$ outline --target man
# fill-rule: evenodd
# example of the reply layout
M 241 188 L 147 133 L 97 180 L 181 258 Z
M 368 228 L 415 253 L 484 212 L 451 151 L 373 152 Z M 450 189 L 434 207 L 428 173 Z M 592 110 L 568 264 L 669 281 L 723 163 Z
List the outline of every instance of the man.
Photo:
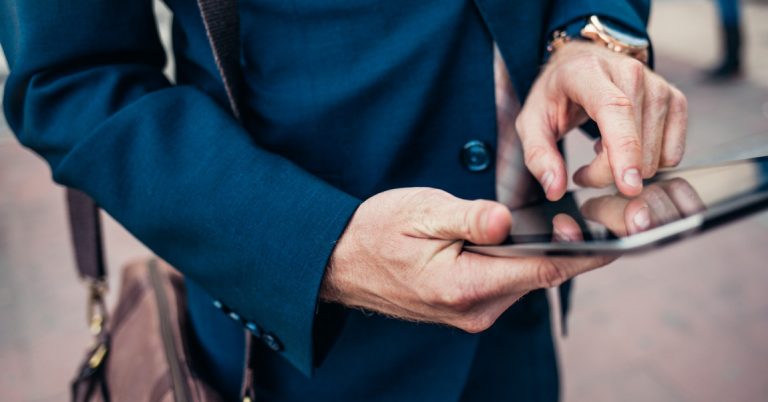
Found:
M 428 1 L 302 1 L 240 0 L 245 109 L 242 127 L 230 114 L 196 4 L 190 0 L 172 0 L 176 84 L 169 83 L 162 75 L 164 60 L 149 1 L 126 0 L 102 2 L 50 0 L 46 2 L 10 1 L 3 4 L 2 44 L 11 69 L 5 96 L 6 116 L 21 142 L 46 158 L 57 182 L 85 191 L 138 238 L 186 275 L 192 326 L 199 342 L 197 365 L 226 395 L 236 396 L 242 363 L 242 326 L 257 329 L 263 341 L 256 382 L 261 398 L 277 401 L 417 401 L 556 400 L 558 380 L 544 289 L 608 262 L 602 259 L 493 258 L 461 251 L 464 240 L 486 245 L 502 241 L 512 224 L 508 208 L 495 200 L 498 175 L 499 197 L 514 206 L 535 193 L 521 160 L 552 201 L 563 196 L 568 176 L 556 140 L 592 117 L 603 132 L 594 162 L 576 172 L 576 182 L 592 187 L 616 183 L 624 194 L 635 195 L 657 168 L 676 165 L 682 156 L 686 114 L 684 97 L 640 61 L 645 55 L 609 51 L 604 42 L 578 39 L 591 14 L 628 37 L 643 40 L 649 5 L 641 1 L 559 0 L 552 1 L 452 0 Z M 556 29 L 563 31 L 549 53 L 545 48 Z M 566 226 L 560 229 L 565 240 L 579 236 Z M 526 102 L 517 117 L 518 99 Z
M 712 80 L 724 80 L 736 78 L 742 73 L 741 61 L 742 57 L 741 51 L 742 35 L 740 5 L 738 0 L 718 0 L 717 3 L 720 17 L 722 50 L 721 51 L 722 57 L 717 65 L 707 72 L 707 77 Z

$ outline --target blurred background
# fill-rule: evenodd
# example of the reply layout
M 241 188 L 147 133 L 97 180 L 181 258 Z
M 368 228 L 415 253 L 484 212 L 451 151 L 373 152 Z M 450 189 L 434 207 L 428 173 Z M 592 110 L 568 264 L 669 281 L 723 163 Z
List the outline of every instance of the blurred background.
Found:
M 557 340 L 561 355 L 565 401 L 768 401 L 768 214 L 764 213 L 695 239 L 644 255 L 622 258 L 610 267 L 581 276 L 576 283 L 568 336 Z M 85 292 L 74 273 L 73 259 L 68 241 L 62 189 L 51 183 L 47 165 L 19 145 L 12 136 L 4 120 L 0 121 L 0 401 L 60 401 L 68 399 L 69 381 L 89 342 L 84 310 Z M 768 154 L 768 0 L 741 1 L 743 44 L 742 74 L 734 79 L 707 80 L 705 71 L 721 65 L 721 28 L 715 0 L 654 0 L 650 29 L 656 54 L 657 70 L 688 95 L 690 111 L 689 144 L 684 166 Z M 108 263 L 114 268 L 148 251 L 113 221 L 106 216 Z M 570 135 L 566 141 L 572 165 L 580 165 L 592 157 L 591 144 L 582 135 Z M 157 6 L 162 35 L 167 44 L 169 15 L 163 6 Z M 0 93 L 8 69 L 0 54 Z

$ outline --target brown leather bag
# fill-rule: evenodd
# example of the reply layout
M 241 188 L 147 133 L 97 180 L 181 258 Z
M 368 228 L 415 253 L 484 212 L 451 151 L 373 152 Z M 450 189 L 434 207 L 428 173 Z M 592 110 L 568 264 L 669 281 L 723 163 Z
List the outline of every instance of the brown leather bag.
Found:
M 141 259 L 123 268 L 118 304 L 112 314 L 108 314 L 105 301 L 107 271 L 103 256 L 103 245 L 98 206 L 86 194 L 69 188 L 67 194 L 71 231 L 78 271 L 89 287 L 88 318 L 94 342 L 72 383 L 72 401 L 189 401 L 214 402 L 223 400 L 221 394 L 195 374 L 191 358 L 184 286 L 182 276 L 164 261 L 156 258 Z M 239 120 L 240 116 L 238 89 L 242 87 L 239 65 L 239 20 L 237 12 L 237 0 L 197 0 L 216 64 L 222 79 L 233 115 Z M 245 330 L 246 342 L 241 396 L 243 401 L 249 402 L 255 399 L 253 384 L 254 355 L 251 346 L 254 336 Z
M 191 401 L 218 402 L 223 400 L 219 393 L 196 375 L 193 368 L 188 340 L 186 336 L 188 325 L 185 313 L 184 285 L 182 276 L 162 260 L 154 258 L 138 260 L 123 267 L 118 303 L 108 323 L 103 321 L 105 316 L 100 313 L 93 316 L 92 327 L 97 341 L 82 364 L 73 383 L 73 401 Z

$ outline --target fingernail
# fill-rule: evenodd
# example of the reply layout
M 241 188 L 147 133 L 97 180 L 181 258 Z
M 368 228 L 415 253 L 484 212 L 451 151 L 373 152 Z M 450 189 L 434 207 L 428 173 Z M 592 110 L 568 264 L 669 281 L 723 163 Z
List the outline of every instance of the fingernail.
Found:
M 568 234 L 556 228 L 553 231 L 555 241 L 560 242 L 571 242 L 575 240 Z
M 638 230 L 643 230 L 647 229 L 650 225 L 650 218 L 649 211 L 648 207 L 643 207 L 633 216 L 633 222 Z
M 545 192 L 547 192 L 548 193 L 550 188 L 553 183 L 554 179 L 554 175 L 550 170 L 543 175 L 542 180 L 542 184 L 544 188 Z
M 635 167 L 630 169 L 626 170 L 623 177 L 623 181 L 628 185 L 632 187 L 640 187 L 642 184 L 642 180 L 639 171 Z

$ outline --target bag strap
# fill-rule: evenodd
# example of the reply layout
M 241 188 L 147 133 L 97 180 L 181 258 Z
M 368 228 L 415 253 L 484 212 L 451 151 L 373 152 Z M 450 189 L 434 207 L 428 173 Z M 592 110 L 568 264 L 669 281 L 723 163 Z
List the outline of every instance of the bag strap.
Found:
M 240 30 L 238 8 L 238 0 L 197 0 L 207 35 L 213 54 L 216 65 L 222 79 L 232 113 L 240 122 L 241 118 L 240 90 L 242 86 L 242 72 L 240 64 Z
M 88 318 L 92 328 L 97 324 L 99 331 L 106 321 L 106 309 L 104 305 L 104 293 L 106 289 L 107 267 L 105 262 L 102 230 L 98 205 L 87 195 L 77 190 L 67 188 L 67 201 L 72 243 L 74 248 L 77 270 L 81 278 L 89 282 L 90 290 Z M 242 73 L 240 65 L 240 30 L 237 0 L 197 0 L 198 5 L 215 62 L 223 83 L 231 111 L 236 119 L 241 122 L 240 90 L 243 86 Z M 249 402 L 254 400 L 253 373 L 255 366 L 256 354 L 253 346 L 253 335 L 245 329 L 245 350 L 241 400 Z M 98 307 L 101 312 L 95 312 L 93 307 Z
M 78 273 L 84 279 L 96 282 L 101 282 L 105 281 L 107 274 L 103 247 L 101 226 L 98 208 L 91 198 L 84 193 L 69 187 L 66 193 L 71 233 L 71 238 L 73 245 Z

